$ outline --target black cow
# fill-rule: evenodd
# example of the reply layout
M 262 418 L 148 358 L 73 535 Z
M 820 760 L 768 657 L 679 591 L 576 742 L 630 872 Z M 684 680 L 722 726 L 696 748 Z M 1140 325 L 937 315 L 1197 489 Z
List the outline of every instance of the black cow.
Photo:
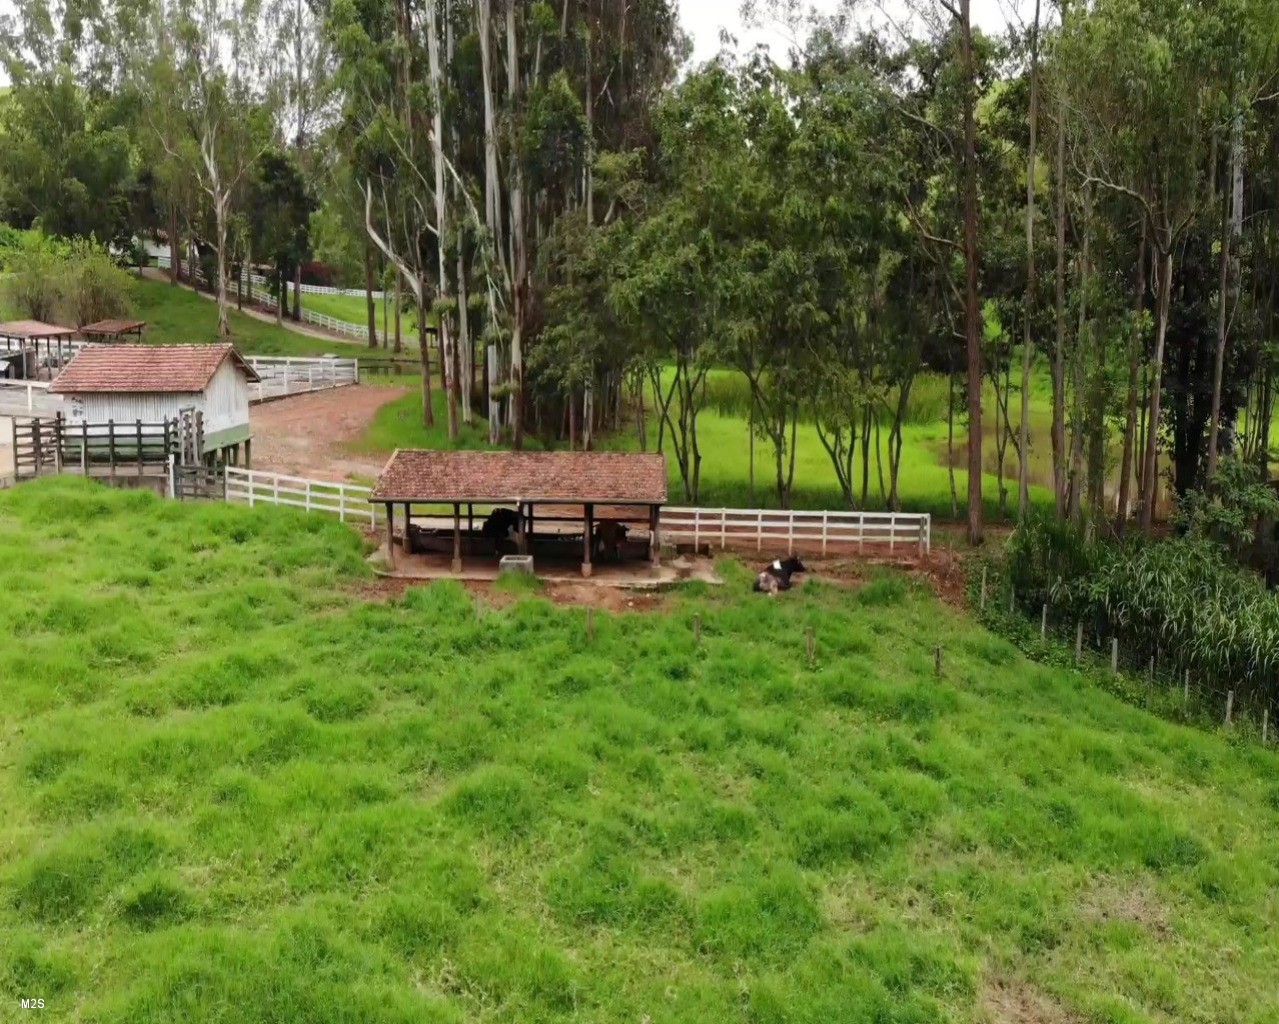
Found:
M 501 551 L 503 544 L 510 541 L 517 536 L 521 527 L 521 516 L 516 510 L 508 508 L 496 508 L 489 515 L 483 524 L 481 532 L 482 536 L 492 540 L 497 550 Z
M 799 558 L 792 556 L 785 559 L 777 559 L 768 567 L 758 574 L 752 590 L 757 593 L 766 593 L 771 597 L 782 591 L 786 591 L 792 588 L 792 576 L 808 572 Z

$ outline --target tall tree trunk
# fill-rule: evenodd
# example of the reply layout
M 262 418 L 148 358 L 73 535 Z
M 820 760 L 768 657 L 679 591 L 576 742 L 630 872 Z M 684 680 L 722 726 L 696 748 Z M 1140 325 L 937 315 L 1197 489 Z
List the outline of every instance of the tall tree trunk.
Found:
M 1023 341 L 1023 358 L 1021 380 L 1021 402 L 1019 436 L 1019 517 L 1024 521 L 1029 511 L 1029 480 L 1030 472 L 1029 439 L 1030 391 L 1032 360 L 1032 323 L 1035 305 L 1036 265 L 1034 248 L 1035 178 L 1037 155 L 1038 91 L 1038 59 L 1041 0 L 1036 0 L 1031 39 L 1029 122 L 1029 138 L 1027 162 L 1026 233 L 1027 257 L 1027 277 L 1024 310 Z
M 511 390 L 511 417 L 514 434 L 514 448 L 522 449 L 524 424 L 523 379 L 523 334 L 527 288 L 527 260 L 522 170 L 518 161 L 512 162 L 511 177 L 512 256 L 513 268 L 513 315 L 510 358 Z M 519 109 L 519 56 L 515 4 L 509 2 L 506 6 L 506 20 L 508 51 L 508 98 L 513 109 Z
M 977 545 L 984 540 L 982 492 L 982 330 L 978 274 L 978 216 L 975 109 L 976 79 L 971 20 L 971 0 L 959 0 L 965 78 L 964 109 L 964 256 L 966 273 L 965 322 L 967 357 L 967 393 L 969 420 L 968 456 L 968 538 L 970 544 Z
M 441 61 L 437 0 L 426 0 L 426 19 L 428 62 L 433 109 L 431 138 L 435 176 L 435 206 L 438 241 L 438 297 L 440 301 L 439 332 L 441 356 L 447 399 L 449 440 L 456 440 L 458 436 L 458 415 L 456 365 L 450 315 L 446 307 L 451 297 L 447 249 L 450 229 L 443 134 L 443 67 Z
M 393 352 L 397 355 L 403 352 L 402 336 L 402 288 L 401 275 L 397 273 L 395 277 L 394 300 L 394 341 Z
M 1242 114 L 1236 114 L 1232 127 L 1231 149 L 1230 153 L 1231 187 L 1223 203 L 1219 282 L 1218 326 L 1209 431 L 1207 465 L 1208 487 L 1214 487 L 1216 479 L 1219 453 L 1219 430 L 1221 413 L 1223 376 L 1228 329 L 1228 306 L 1230 301 L 1232 280 L 1236 278 L 1234 253 L 1237 249 L 1242 229 L 1242 191 L 1243 185 L 1242 130 Z
M 1059 82 L 1058 87 L 1056 178 L 1057 197 L 1056 226 L 1057 265 L 1056 272 L 1056 333 L 1053 357 L 1052 380 L 1053 402 L 1052 419 L 1053 478 L 1056 510 L 1059 517 L 1066 514 L 1065 385 L 1066 300 L 1066 130 L 1065 125 L 1067 109 L 1064 90 Z M 1066 5 L 1063 0 L 1062 11 L 1064 19 Z
M 468 294 L 467 271 L 460 245 L 457 260 L 458 316 L 458 326 L 457 345 L 459 351 L 460 373 L 460 393 L 462 422 L 469 427 L 473 422 L 472 395 L 474 388 L 474 353 L 470 328 L 470 317 Z
M 1117 536 L 1123 537 L 1130 511 L 1132 479 L 1134 470 L 1134 449 L 1138 424 L 1138 399 L 1140 368 L 1143 346 L 1140 326 L 1145 307 L 1146 279 L 1146 264 L 1148 248 L 1148 227 L 1143 216 L 1141 240 L 1138 251 L 1134 305 L 1136 320 L 1129 342 L 1129 367 L 1124 437 L 1115 524 Z
M 373 265 L 374 254 L 372 245 L 366 238 L 365 243 L 364 273 L 368 336 L 368 348 L 377 349 L 378 341 L 376 325 L 376 307 L 373 295 L 374 274 Z
M 169 279 L 172 286 L 177 286 L 180 277 L 181 255 L 181 246 L 180 242 L 177 211 L 175 206 L 170 212 L 169 227 L 170 265 Z
M 1170 307 L 1173 267 L 1173 240 L 1171 230 L 1166 230 L 1160 240 L 1160 260 L 1157 330 L 1150 398 L 1150 412 L 1148 420 L 1141 518 L 1142 531 L 1149 535 L 1153 526 L 1158 487 L 1157 468 L 1158 439 L 1161 420 L 1161 399 L 1163 366 Z
M 418 320 L 418 331 L 419 353 L 422 375 L 422 390 L 424 410 L 423 415 L 424 426 L 429 429 L 434 427 L 433 397 L 432 393 L 430 347 L 428 342 L 427 319 L 422 308 L 423 303 L 419 301 Z M 424 296 L 427 292 L 428 283 L 424 274 L 419 281 L 419 294 Z

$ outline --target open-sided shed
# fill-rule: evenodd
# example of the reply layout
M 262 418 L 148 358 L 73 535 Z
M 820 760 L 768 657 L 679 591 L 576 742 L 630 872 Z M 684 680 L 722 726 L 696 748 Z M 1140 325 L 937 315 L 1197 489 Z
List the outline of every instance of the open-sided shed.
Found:
M 39 361 L 43 349 L 43 363 L 51 371 L 64 365 L 74 354 L 80 343 L 73 342 L 78 333 L 77 329 L 33 320 L 0 321 L 0 345 L 7 351 L 18 351 L 31 353 L 35 361 Z M 37 376 L 34 365 L 25 368 L 21 376 L 28 378 Z
M 81 333 L 85 338 L 96 342 L 109 343 L 117 343 L 130 338 L 140 343 L 146 325 L 146 321 L 116 319 L 108 319 L 93 323 L 81 328 Z
M 540 507 L 557 526 L 576 519 L 582 523 L 582 575 L 591 576 L 597 522 L 618 523 L 637 514 L 647 524 L 649 557 L 657 565 L 660 555 L 660 510 L 667 500 L 666 460 L 662 454 L 597 452 L 506 452 L 397 450 L 388 462 L 369 497 L 371 502 L 385 505 L 388 525 L 388 558 L 395 564 L 395 506 L 402 507 L 405 543 L 411 547 L 412 506 L 446 506 L 452 509 L 453 572 L 461 572 L 463 549 L 462 510 L 467 508 L 467 544 L 475 542 L 474 507 L 513 507 L 518 517 L 517 550 L 528 553 L 537 539 L 537 512 Z

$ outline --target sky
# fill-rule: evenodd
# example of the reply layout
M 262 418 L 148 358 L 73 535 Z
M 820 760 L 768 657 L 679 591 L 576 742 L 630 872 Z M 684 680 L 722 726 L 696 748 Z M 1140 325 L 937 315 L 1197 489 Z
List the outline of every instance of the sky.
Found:
M 720 29 L 725 28 L 738 39 L 739 50 L 748 50 L 758 43 L 768 43 L 778 58 L 784 57 L 790 39 L 784 30 L 777 28 L 749 28 L 743 25 L 740 15 L 740 0 L 678 0 L 682 25 L 694 41 L 693 61 L 698 62 L 711 58 L 718 50 Z M 974 23 L 990 33 L 1003 31 L 1008 22 L 1010 11 L 1016 12 L 1022 0 L 971 0 Z M 883 0 L 883 8 L 897 20 L 907 14 L 907 4 L 902 0 Z M 808 0 L 804 6 L 813 8 L 822 13 L 833 13 L 840 5 L 840 0 Z M 883 24 L 886 18 L 879 12 L 879 0 L 862 0 L 870 20 Z

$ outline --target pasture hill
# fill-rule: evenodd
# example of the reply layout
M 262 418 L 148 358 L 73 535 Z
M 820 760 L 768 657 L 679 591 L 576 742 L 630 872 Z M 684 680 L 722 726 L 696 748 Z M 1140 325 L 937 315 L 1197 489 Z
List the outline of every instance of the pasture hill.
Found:
M 370 584 L 362 539 L 335 521 L 285 510 L 181 504 L 56 478 L 0 494 L 0 750 L 0 905 L 0 1018 L 32 1020 L 19 1001 L 43 999 L 39 1019 L 126 1024 L 225 1022 L 587 1022 L 671 1024 L 885 1022 L 1192 1022 L 1276 1024 L 1279 947 L 1279 775 L 1274 752 L 1172 724 L 1121 703 L 1073 670 L 1037 666 L 905 577 L 884 574 L 851 588 L 814 580 L 778 601 L 752 597 L 747 570 L 728 564 L 726 588 L 686 587 L 649 612 L 599 617 L 592 642 L 581 609 L 559 607 L 533 593 L 493 593 L 482 612 L 457 584 L 434 584 L 389 600 Z M 817 662 L 808 666 L 802 636 L 816 629 Z M 934 644 L 946 649 L 943 678 L 933 677 Z

